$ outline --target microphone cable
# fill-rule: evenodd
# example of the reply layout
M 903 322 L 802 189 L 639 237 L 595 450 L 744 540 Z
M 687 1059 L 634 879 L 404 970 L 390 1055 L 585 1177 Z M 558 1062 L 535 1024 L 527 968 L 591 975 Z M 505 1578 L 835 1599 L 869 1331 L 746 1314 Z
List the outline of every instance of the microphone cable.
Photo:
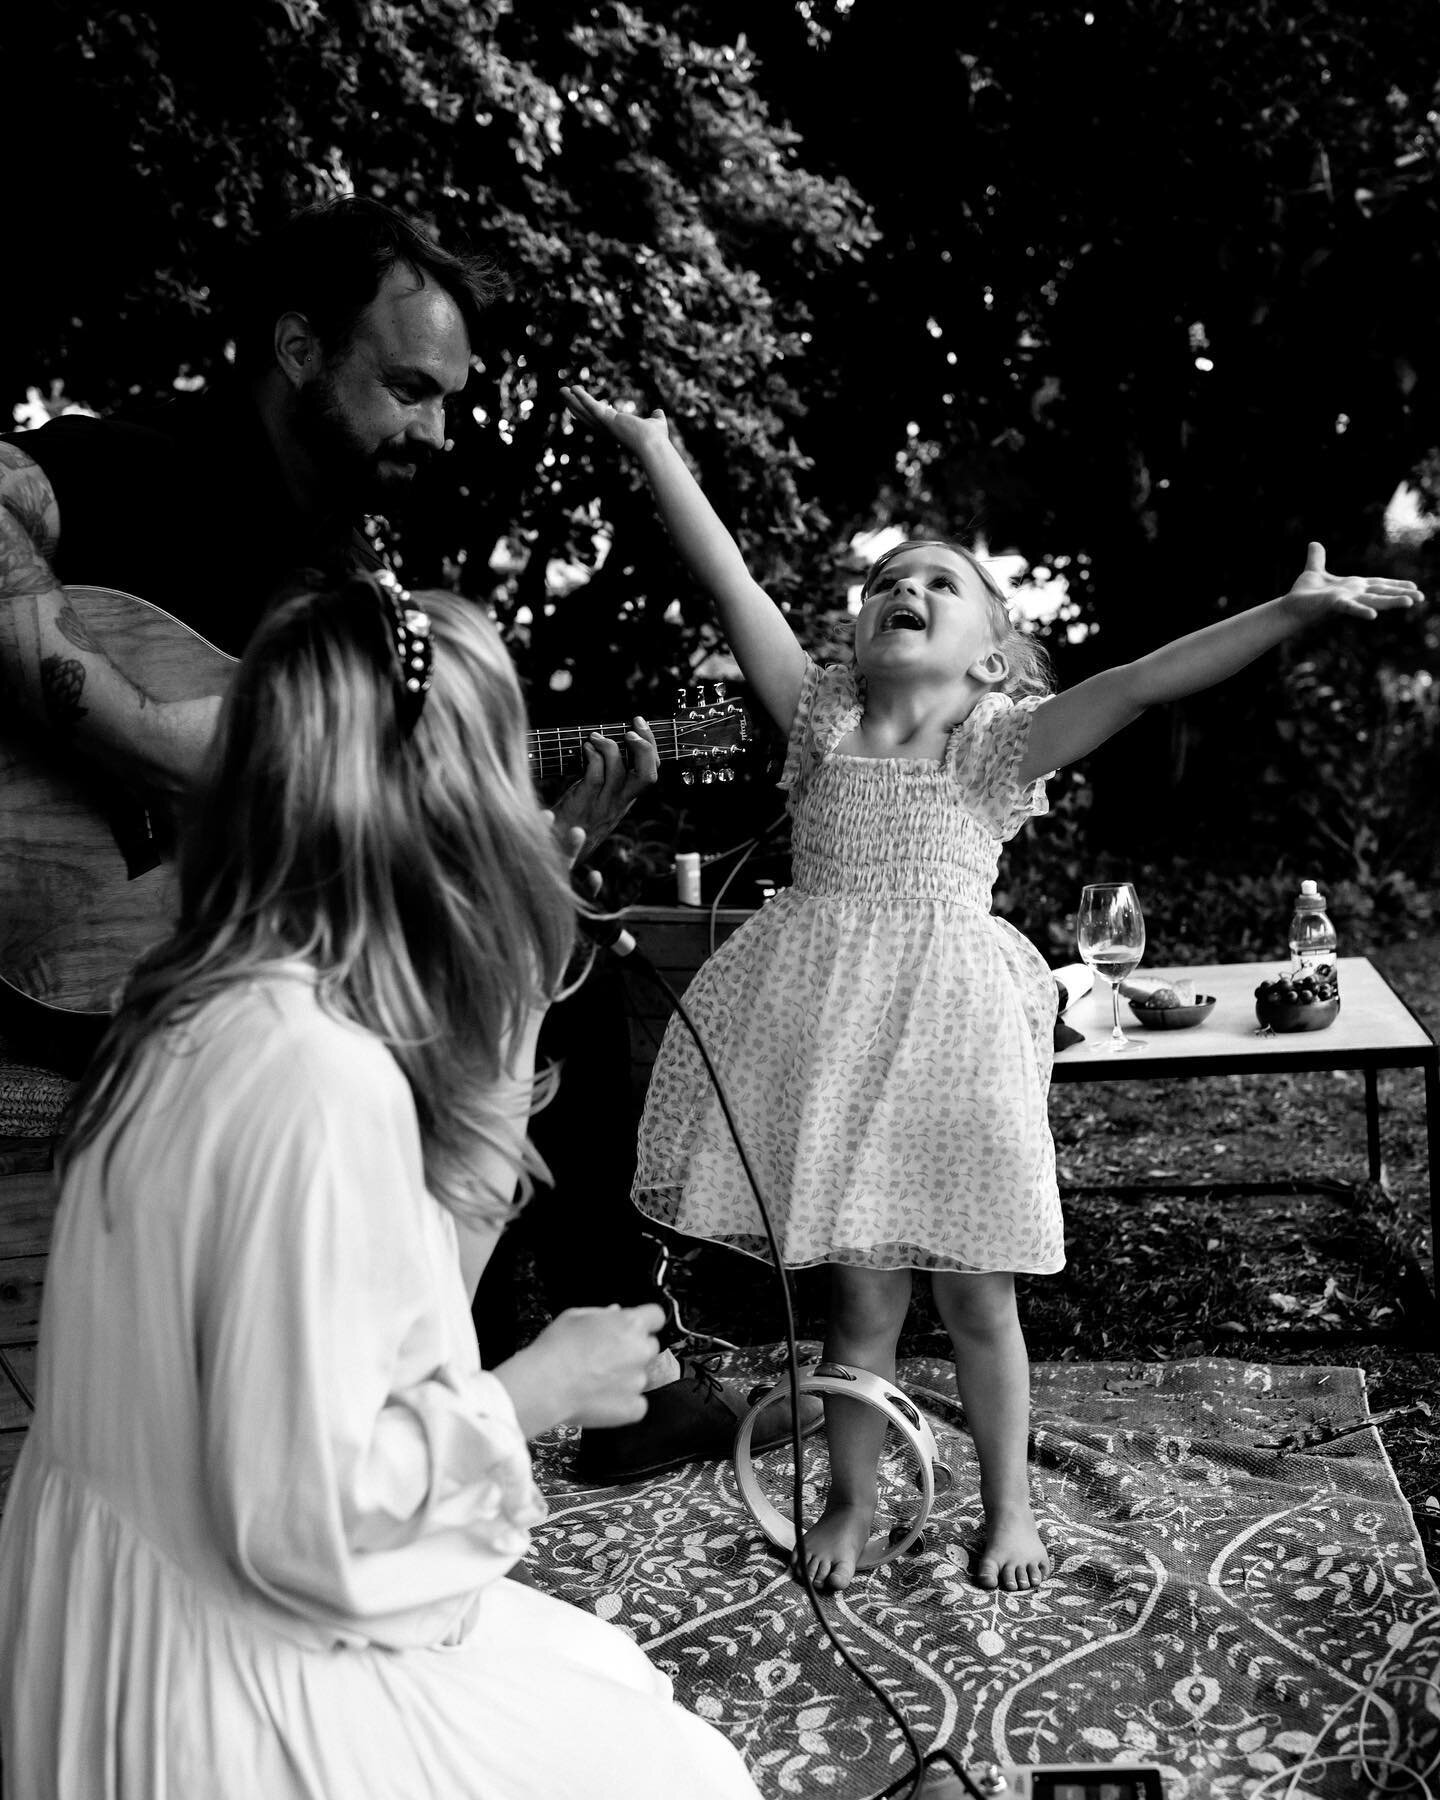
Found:
M 796 1541 L 791 1567 L 800 1580 L 817 1623 L 846 1667 L 873 1693 L 898 1727 L 912 1758 L 913 1768 L 873 1796 L 873 1800 L 893 1800 L 905 1787 L 905 1800 L 918 1800 L 929 1765 L 949 1764 L 970 1800 L 986 1800 L 956 1758 L 945 1748 L 924 1755 L 903 1711 L 883 1686 L 861 1667 L 827 1620 L 803 1556 L 804 1515 L 803 1444 L 801 1433 L 798 1347 L 790 1272 L 782 1259 L 771 1216 L 747 1153 L 720 1076 L 695 1021 L 677 992 L 637 945 L 626 957 L 664 992 L 687 1029 L 704 1064 L 753 1195 L 773 1261 L 782 1301 L 791 1410 L 790 1430 L 793 1462 L 790 1502 Z
M 717 946 L 718 915 L 725 895 L 750 857 L 788 821 L 788 809 L 783 809 L 772 821 L 753 837 L 702 858 L 701 867 L 706 869 L 730 856 L 738 854 L 738 859 L 725 878 L 708 907 L 709 951 L 712 955 Z

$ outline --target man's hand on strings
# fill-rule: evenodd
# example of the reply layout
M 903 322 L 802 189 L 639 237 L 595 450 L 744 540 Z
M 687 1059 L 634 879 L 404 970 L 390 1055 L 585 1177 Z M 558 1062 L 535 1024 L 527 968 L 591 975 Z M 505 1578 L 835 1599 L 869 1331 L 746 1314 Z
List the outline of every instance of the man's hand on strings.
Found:
M 609 835 L 639 795 L 658 780 L 659 755 L 653 732 L 644 719 L 637 716 L 626 731 L 623 747 L 601 733 L 592 733 L 584 746 L 585 768 L 580 778 L 557 798 L 552 807 L 557 829 L 577 829 L 584 833 L 582 855 L 591 851 Z

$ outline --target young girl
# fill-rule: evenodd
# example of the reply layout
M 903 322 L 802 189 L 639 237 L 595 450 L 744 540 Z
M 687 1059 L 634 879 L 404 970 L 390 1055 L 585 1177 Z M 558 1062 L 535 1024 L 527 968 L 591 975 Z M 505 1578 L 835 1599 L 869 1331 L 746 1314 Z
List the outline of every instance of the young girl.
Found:
M 572 953 L 576 912 L 566 857 L 530 785 L 520 689 L 497 633 L 475 605 L 438 593 L 424 608 L 369 578 L 283 602 L 259 629 L 228 698 L 200 811 L 182 849 L 180 924 L 140 966 L 78 1098 L 47 1274 L 34 1413 L 0 1529 L 0 1717 L 7 1795 L 207 1795 L 219 1800 L 551 1799 L 559 1794 L 758 1800 L 737 1751 L 709 1725 L 672 1704 L 669 1683 L 620 1630 L 505 1577 L 546 1510 L 532 1482 L 525 1439 L 564 1420 L 611 1427 L 639 1419 L 661 1308 L 574 1309 L 491 1374 L 479 1369 L 468 1297 L 517 1187 L 540 1169 L 526 1141 L 537 1027 Z
M 1286 596 L 1196 633 L 1051 699 L 1039 652 L 1010 622 L 1001 592 L 966 550 L 934 539 L 903 543 L 871 568 L 855 630 L 855 669 L 816 666 L 753 578 L 671 442 L 662 412 L 644 419 L 569 388 L 571 411 L 637 455 L 684 561 L 709 594 L 751 690 L 790 741 L 783 777 L 793 817 L 793 885 L 755 915 L 699 972 L 686 997 L 724 1081 L 788 1264 L 831 1264 L 833 1304 L 823 1354 L 891 1379 L 915 1270 L 926 1270 L 955 1352 L 958 1386 L 979 1462 L 987 1534 L 975 1571 L 982 1588 L 1033 1589 L 1050 1570 L 1029 1502 L 1028 1363 L 1013 1292 L 1015 1273 L 1050 1274 L 1063 1267 L 1062 1223 L 1046 1109 L 1053 1050 L 1054 981 L 1038 952 L 988 907 L 1001 844 L 1046 807 L 1045 776 L 1095 748 L 1150 706 L 1214 685 L 1308 624 L 1412 604 L 1412 583 L 1329 576 L 1318 543 Z M 645 1212 L 678 1230 L 766 1255 L 755 1202 L 701 1060 L 678 1019 L 668 1029 L 643 1116 L 635 1199 Z M 803 1550 L 816 1585 L 843 1590 L 871 1531 L 883 1417 L 840 1400 L 826 1405 L 832 1486 Z

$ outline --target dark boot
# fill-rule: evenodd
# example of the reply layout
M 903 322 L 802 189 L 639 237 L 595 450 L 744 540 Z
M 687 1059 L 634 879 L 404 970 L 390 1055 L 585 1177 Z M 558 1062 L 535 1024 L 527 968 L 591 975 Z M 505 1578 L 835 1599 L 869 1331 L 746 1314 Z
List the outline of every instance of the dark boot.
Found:
M 769 1389 L 765 1382 L 748 1397 L 738 1383 L 719 1380 L 702 1362 L 682 1362 L 681 1378 L 647 1393 L 648 1410 L 642 1420 L 620 1427 L 583 1429 L 572 1469 L 575 1479 L 598 1485 L 612 1485 L 647 1478 L 693 1461 L 719 1460 L 732 1454 L 736 1434 L 755 1397 Z M 767 1448 L 791 1434 L 791 1407 L 788 1399 L 769 1406 L 757 1422 L 751 1449 Z M 801 1395 L 801 1434 L 807 1436 L 823 1424 L 823 1403 L 817 1395 Z

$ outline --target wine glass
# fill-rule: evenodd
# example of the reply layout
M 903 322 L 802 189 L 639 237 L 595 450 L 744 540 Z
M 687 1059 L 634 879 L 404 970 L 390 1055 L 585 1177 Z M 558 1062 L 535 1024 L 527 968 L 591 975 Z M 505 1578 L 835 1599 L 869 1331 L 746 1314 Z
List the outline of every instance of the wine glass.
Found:
M 1108 1039 L 1090 1045 L 1091 1051 L 1112 1053 L 1145 1049 L 1145 1043 L 1126 1037 L 1119 1022 L 1119 985 L 1141 964 L 1145 945 L 1145 928 L 1142 910 L 1133 883 L 1114 883 L 1084 885 L 1076 918 L 1077 944 L 1082 961 L 1105 975 L 1111 984 L 1113 1029 Z

